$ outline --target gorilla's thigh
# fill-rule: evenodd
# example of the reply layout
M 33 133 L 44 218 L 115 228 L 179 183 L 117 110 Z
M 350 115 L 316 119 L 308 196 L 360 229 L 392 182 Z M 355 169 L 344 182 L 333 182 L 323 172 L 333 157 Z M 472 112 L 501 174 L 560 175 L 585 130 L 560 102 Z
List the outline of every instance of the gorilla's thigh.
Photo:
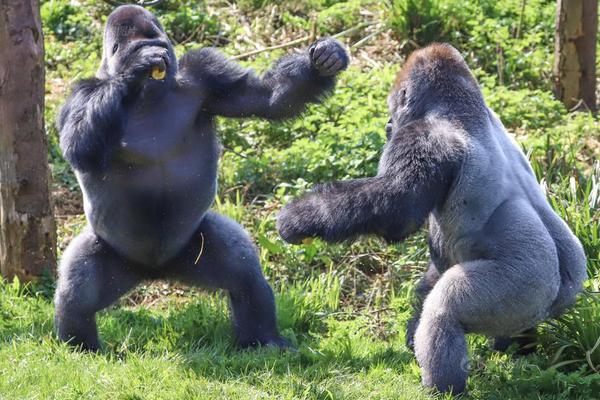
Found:
M 195 285 L 236 291 L 248 280 L 264 279 L 256 250 L 249 236 L 239 224 L 231 219 L 213 212 L 208 212 L 196 232 L 178 256 L 164 268 L 169 278 Z
M 496 335 L 510 335 L 532 327 L 545 318 L 557 292 L 557 284 L 542 274 L 536 274 L 533 267 L 512 266 L 493 260 L 478 260 L 454 266 L 445 273 L 431 293 L 431 309 L 436 304 L 443 305 L 454 314 L 468 332 Z
M 240 225 L 228 218 L 210 211 L 205 217 L 197 232 L 177 258 L 166 269 L 168 273 L 167 278 L 190 284 L 204 287 L 224 289 L 229 293 L 234 326 L 238 342 L 242 346 L 250 346 L 260 344 L 266 345 L 270 344 L 279 345 L 284 344 L 277 334 L 274 295 L 263 275 L 257 252 L 250 238 Z
M 141 278 L 130 266 L 126 261 L 93 233 L 88 226 L 83 232 L 72 241 L 63 255 L 59 268 L 57 286 L 55 297 L 55 325 L 59 338 L 74 345 L 80 345 L 85 349 L 94 350 L 99 347 L 99 342 L 95 319 L 95 313 L 111 304 L 135 285 Z

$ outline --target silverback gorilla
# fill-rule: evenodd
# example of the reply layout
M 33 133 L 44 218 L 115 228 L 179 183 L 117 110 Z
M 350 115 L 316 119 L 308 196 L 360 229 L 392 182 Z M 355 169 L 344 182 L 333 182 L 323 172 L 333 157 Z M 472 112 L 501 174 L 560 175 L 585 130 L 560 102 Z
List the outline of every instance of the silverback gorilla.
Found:
M 407 343 L 414 351 L 422 372 L 423 385 L 444 391 L 463 392 L 468 372 L 465 333 L 473 332 L 495 336 L 498 347 L 506 347 L 506 337 L 533 328 L 544 319 L 557 316 L 573 303 L 586 275 L 585 256 L 579 242 L 566 225 L 552 210 L 539 186 L 526 158 L 495 115 L 486 105 L 477 83 L 459 53 L 449 45 L 435 44 L 413 53 L 403 67 L 388 100 L 391 117 L 387 127 L 388 139 L 375 177 L 319 185 L 310 193 L 292 202 L 283 209 L 278 219 L 278 230 L 287 242 L 296 243 L 307 237 L 317 236 L 329 241 L 339 241 L 363 234 L 377 234 L 389 241 L 400 241 L 416 231 L 429 219 L 430 268 L 418 284 L 414 317 L 407 330 Z
M 255 116 L 272 119 L 286 119 L 300 114 L 307 103 L 316 102 L 331 91 L 335 83 L 335 75 L 347 66 L 348 58 L 342 46 L 332 38 L 316 41 L 306 52 L 281 58 L 262 78 L 230 61 L 212 48 L 186 53 L 178 63 L 172 45 L 156 17 L 139 6 L 121 6 L 110 15 L 105 28 L 103 59 L 96 78 L 82 80 L 76 84 L 58 119 L 61 150 L 74 169 L 83 193 L 85 211 L 89 225 L 67 248 L 61 262 L 55 300 L 55 322 L 59 339 L 93 351 L 100 346 L 94 314 L 111 304 L 140 281 L 146 279 L 168 279 L 211 288 L 222 288 L 229 292 L 236 339 L 240 346 L 269 345 L 286 347 L 287 341 L 278 335 L 273 294 L 263 275 L 257 254 L 249 237 L 236 222 L 208 210 L 214 198 L 220 148 L 215 133 L 214 116 L 241 117 Z

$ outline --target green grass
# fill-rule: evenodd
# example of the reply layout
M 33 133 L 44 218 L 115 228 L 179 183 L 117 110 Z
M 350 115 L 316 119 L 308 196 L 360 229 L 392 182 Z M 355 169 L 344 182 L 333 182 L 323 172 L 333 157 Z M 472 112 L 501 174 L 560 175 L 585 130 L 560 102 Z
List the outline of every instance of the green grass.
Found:
M 143 285 L 97 317 L 105 349 L 99 354 L 79 353 L 58 342 L 52 333 L 54 279 L 50 276 L 33 285 L 0 282 L 0 399 L 292 399 L 445 399 L 420 387 L 420 373 L 413 356 L 404 345 L 404 330 L 411 311 L 414 283 L 429 262 L 424 231 L 401 244 L 387 245 L 375 238 L 364 238 L 352 244 L 327 245 L 317 240 L 308 245 L 290 246 L 280 240 L 275 229 L 275 216 L 282 205 L 317 182 L 373 175 L 385 139 L 386 97 L 405 51 L 431 40 L 449 40 L 462 51 L 481 84 L 486 100 L 522 145 L 552 205 L 582 242 L 588 257 L 587 291 L 600 291 L 600 124 L 596 116 L 568 113 L 550 93 L 554 0 L 530 0 L 521 14 L 521 0 L 462 2 L 454 0 L 339 1 L 335 0 L 251 0 L 194 2 L 168 0 L 154 10 L 178 45 L 178 54 L 197 46 L 227 43 L 225 53 L 238 54 L 307 35 L 315 23 L 318 34 L 334 34 L 369 21 L 344 38 L 350 46 L 371 33 L 370 50 L 353 47 L 354 63 L 341 77 L 334 95 L 323 105 L 311 106 L 301 119 L 276 124 L 257 120 L 218 120 L 224 152 L 219 173 L 220 187 L 215 209 L 241 222 L 258 245 L 263 268 L 276 293 L 280 330 L 299 348 L 297 352 L 262 349 L 244 351 L 234 348 L 225 296 L 162 283 Z M 582 297 L 575 308 L 560 319 L 541 325 L 539 353 L 524 357 L 490 351 L 486 338 L 474 335 L 468 337 L 471 365 L 467 399 L 600 399 L 600 302 L 595 294 Z M 85 217 L 66 212 L 78 204 L 76 183 L 57 146 L 54 118 L 71 81 L 93 75 L 99 61 L 102 22 L 110 9 L 104 2 L 90 2 L 79 8 L 68 0 L 45 0 L 41 11 L 45 33 L 47 78 L 46 115 L 50 159 L 59 206 L 59 252 L 82 229 Z M 265 69 L 284 51 L 278 50 L 244 62 L 260 71 Z M 398 49 L 381 55 L 372 49 L 389 48 L 391 39 Z

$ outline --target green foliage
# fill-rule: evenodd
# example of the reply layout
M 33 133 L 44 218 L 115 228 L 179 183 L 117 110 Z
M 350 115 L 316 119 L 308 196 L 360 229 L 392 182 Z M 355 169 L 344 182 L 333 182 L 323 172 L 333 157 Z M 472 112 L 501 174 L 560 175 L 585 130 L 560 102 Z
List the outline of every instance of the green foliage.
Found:
M 493 81 L 482 88 L 488 106 L 499 114 L 503 123 L 507 129 L 535 130 L 540 129 L 551 129 L 560 123 L 564 117 L 564 106 L 559 101 L 555 100 L 553 96 L 550 92 L 538 89 L 511 89 L 505 86 L 496 85 Z
M 210 42 L 206 37 L 218 34 L 220 28 L 219 21 L 212 16 L 209 16 L 206 9 L 205 2 L 201 1 L 186 0 L 184 1 L 168 1 L 159 5 L 156 12 L 165 30 L 169 36 L 175 43 L 188 42 L 192 41 L 196 43 Z
M 72 2 L 65 0 L 52 0 L 44 2 L 41 6 L 41 17 L 46 35 L 49 31 L 58 39 L 63 41 L 82 40 L 90 36 L 90 26 L 94 25 L 94 20 L 89 14 L 83 13 Z
M 390 16 L 387 22 L 401 43 L 410 41 L 405 50 L 412 50 L 417 46 L 423 46 L 432 42 L 450 42 L 465 54 L 470 65 L 477 66 L 503 84 L 514 86 L 541 87 L 549 89 L 552 53 L 552 47 L 545 44 L 552 42 L 555 2 L 547 0 L 535 0 L 523 2 L 519 0 L 483 0 L 468 2 L 457 0 L 390 0 L 388 4 Z
M 221 121 L 220 130 L 225 148 L 221 180 L 225 187 L 230 187 L 251 184 L 252 193 L 263 193 L 272 191 L 273 187 L 281 183 L 288 183 L 293 186 L 302 185 L 302 181 L 317 182 L 348 177 L 371 175 L 375 173 L 381 148 L 385 142 L 385 125 L 388 119 L 385 99 L 394 75 L 391 69 L 387 68 L 372 74 L 349 73 L 342 77 L 339 87 L 332 96 L 336 101 L 328 101 L 324 104 L 310 107 L 301 119 L 279 124 L 262 121 L 239 121 L 229 120 Z M 240 132 L 244 132 L 244 136 L 240 138 Z
M 547 322 L 544 326 L 545 344 L 554 354 L 550 362 L 552 368 L 569 369 L 583 368 L 591 373 L 600 373 L 600 296 L 587 294 L 581 296 L 577 306 L 557 320 Z
M 590 278 L 600 278 L 600 177 L 600 163 L 597 162 L 590 178 L 580 175 L 563 177 L 561 181 L 551 185 L 547 190 L 548 197 L 553 208 L 558 214 L 570 227 L 581 242 L 588 259 L 588 274 Z M 547 184 L 544 178 L 541 184 Z
M 473 17 L 468 14 L 474 8 L 467 2 L 462 1 L 422 0 L 389 0 L 388 4 L 390 15 L 388 22 L 399 40 L 404 41 L 408 40 L 419 46 L 425 45 L 432 42 L 442 42 L 451 40 L 451 34 L 460 35 L 467 20 Z
M 384 63 L 383 68 L 355 64 L 340 77 L 336 91 L 323 104 L 310 106 L 300 119 L 279 123 L 257 120 L 217 120 L 224 151 L 220 171 L 219 195 L 214 208 L 242 223 L 257 244 L 263 268 L 276 293 L 281 332 L 300 348 L 298 352 L 240 351 L 233 349 L 225 299 L 176 286 L 144 285 L 122 300 L 120 306 L 99 314 L 98 324 L 107 348 L 100 354 L 79 354 L 56 342 L 52 334 L 52 278 L 33 285 L 0 282 L 0 398 L 120 399 L 173 398 L 346 398 L 452 398 L 427 393 L 419 387 L 419 368 L 403 342 L 416 279 L 429 263 L 424 232 L 400 244 L 388 245 L 373 237 L 346 244 L 329 245 L 318 240 L 294 247 L 283 243 L 275 230 L 275 218 L 280 207 L 318 182 L 374 175 L 385 138 L 387 115 L 386 97 L 400 64 Z M 296 38 L 310 33 L 316 20 L 319 35 L 331 34 L 373 22 L 389 26 L 404 51 L 435 41 L 448 41 L 459 48 L 479 80 L 487 102 L 528 154 L 534 171 L 555 211 L 564 219 L 582 243 L 588 259 L 587 291 L 600 291 L 600 124 L 596 116 L 569 113 L 554 99 L 549 89 L 555 1 L 551 0 L 389 0 L 385 3 L 368 0 L 237 0 L 240 15 L 230 3 L 168 0 L 153 9 L 176 43 L 178 55 L 202 44 L 231 43 L 222 50 L 232 55 L 246 51 L 274 31 Z M 542 325 L 541 354 L 522 358 L 491 352 L 482 336 L 469 336 L 469 347 L 473 360 L 468 394 L 475 399 L 592 399 L 600 392 L 599 357 L 600 307 L 597 295 L 583 296 L 573 310 L 558 320 Z M 42 20 L 45 36 L 47 90 L 45 115 L 54 184 L 63 191 L 76 189 L 75 178 L 60 154 L 54 120 L 72 81 L 93 75 L 100 61 L 103 22 L 112 8 L 103 2 L 42 0 Z M 83 214 L 59 219 L 59 251 L 86 225 Z M 244 64 L 264 71 L 283 51 L 274 50 Z M 361 27 L 345 38 L 352 44 L 367 34 Z

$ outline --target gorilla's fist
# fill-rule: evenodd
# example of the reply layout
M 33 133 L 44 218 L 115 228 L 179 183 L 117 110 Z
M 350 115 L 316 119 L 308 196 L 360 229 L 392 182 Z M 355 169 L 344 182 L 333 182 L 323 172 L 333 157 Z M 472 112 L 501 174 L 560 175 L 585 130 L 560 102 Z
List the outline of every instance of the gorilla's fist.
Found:
M 325 38 L 317 41 L 309 47 L 309 53 L 312 65 L 318 71 L 321 76 L 332 76 L 347 68 L 349 59 L 347 54 L 340 42 L 332 38 Z
M 319 230 L 319 220 L 322 219 L 320 210 L 318 204 L 315 204 L 314 200 L 309 194 L 296 199 L 284 207 L 280 212 L 278 216 L 276 225 L 280 236 L 287 242 L 293 244 L 300 244 L 303 240 L 317 236 L 322 236 L 326 233 Z

